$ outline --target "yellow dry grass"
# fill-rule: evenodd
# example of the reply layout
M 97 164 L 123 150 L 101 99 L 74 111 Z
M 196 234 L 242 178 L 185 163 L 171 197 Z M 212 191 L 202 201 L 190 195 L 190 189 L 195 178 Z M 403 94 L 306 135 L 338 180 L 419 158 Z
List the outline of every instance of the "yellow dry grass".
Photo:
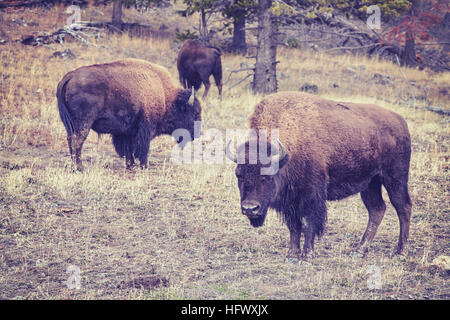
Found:
M 317 256 L 308 267 L 283 263 L 289 241 L 287 229 L 272 211 L 263 228 L 253 229 L 239 211 L 239 194 L 232 164 L 216 165 L 174 165 L 170 158 L 174 143 L 170 137 L 159 137 L 151 143 L 149 170 L 127 172 L 123 161 L 114 152 L 109 139 L 103 139 L 97 152 L 96 135 L 91 134 L 83 149 L 84 173 L 71 172 L 65 133 L 57 111 L 55 92 L 57 83 L 65 73 L 80 66 L 128 57 L 141 58 L 167 66 L 176 79 L 176 52 L 171 46 L 172 40 L 134 39 L 127 36 L 106 35 L 95 42 L 99 47 L 88 47 L 75 42 L 47 47 L 28 47 L 11 41 L 0 47 L 0 180 L 0 299 L 92 299 L 97 298 L 130 299 L 249 299 L 448 299 L 448 272 L 429 266 L 437 255 L 448 255 L 449 152 L 448 145 L 450 131 L 448 118 L 420 109 L 426 102 L 449 109 L 448 97 L 440 97 L 438 88 L 449 86 L 449 75 L 399 68 L 391 63 L 346 55 L 342 56 L 285 49 L 279 51 L 280 90 L 298 90 L 306 82 L 318 85 L 320 95 L 339 100 L 377 103 L 404 116 L 411 131 L 413 146 L 410 180 L 410 192 L 414 203 L 411 230 L 411 252 L 404 260 L 391 259 L 398 235 L 398 219 L 390 203 L 369 255 L 364 259 L 353 259 L 347 254 L 359 240 L 367 224 L 367 213 L 358 196 L 328 204 L 329 218 L 324 237 L 316 243 Z M 232 75 L 225 88 L 223 100 L 219 101 L 214 86 L 207 101 L 203 101 L 203 128 L 232 129 L 248 127 L 247 119 L 261 97 L 250 94 L 249 81 L 230 89 L 246 72 Z M 55 29 L 67 18 L 60 7 L 47 11 L 22 11 L 1 15 L 5 22 L 28 15 L 43 28 Z M 149 288 L 120 287 L 123 282 L 150 276 L 165 278 L 169 280 L 167 287 Z M 69 276 L 66 271 L 71 264 L 81 269 L 81 289 L 69 289 L 65 283 Z M 224 55 L 224 79 L 244 61 L 240 56 Z M 374 290 L 367 285 L 369 265 L 380 269 L 382 287 Z M 70 48 L 76 59 L 52 58 L 53 51 Z M 374 73 L 391 76 L 393 85 L 384 85 L 373 82 Z M 173 25 L 187 23 L 180 17 L 169 16 Z M 429 88 L 427 100 L 418 100 L 425 87 Z M 416 97 L 416 108 L 411 107 L 411 89 Z M 402 71 L 409 81 L 415 80 L 414 86 L 405 82 Z M 87 8 L 85 14 L 94 14 L 93 8 Z

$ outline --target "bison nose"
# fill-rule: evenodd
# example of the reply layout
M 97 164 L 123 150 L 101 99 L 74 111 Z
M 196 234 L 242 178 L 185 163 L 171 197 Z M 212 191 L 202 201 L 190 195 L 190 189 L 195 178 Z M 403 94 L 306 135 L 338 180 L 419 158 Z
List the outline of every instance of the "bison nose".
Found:
M 257 215 L 261 206 L 260 205 L 257 201 L 249 200 L 244 200 L 241 205 L 242 209 L 242 213 L 246 215 Z

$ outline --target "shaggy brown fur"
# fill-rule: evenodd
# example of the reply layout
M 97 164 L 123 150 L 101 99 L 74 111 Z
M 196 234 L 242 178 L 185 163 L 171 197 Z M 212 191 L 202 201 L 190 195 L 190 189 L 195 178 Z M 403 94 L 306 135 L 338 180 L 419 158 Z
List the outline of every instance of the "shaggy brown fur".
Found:
M 58 85 L 57 90 L 58 106 L 61 118 L 67 131 L 69 150 L 76 163 L 77 169 L 82 171 L 81 154 L 81 148 L 91 128 L 100 134 L 105 133 L 112 134 L 114 147 L 119 155 L 126 158 L 127 169 L 134 165 L 134 158 L 139 158 L 142 167 L 147 166 L 147 161 L 150 141 L 155 137 L 162 134 L 171 134 L 175 129 L 182 128 L 187 129 L 194 137 L 194 121 L 201 121 L 201 106 L 196 98 L 190 106 L 191 91 L 177 88 L 169 73 L 165 68 L 145 61 L 133 59 L 127 59 L 108 63 L 82 67 L 66 74 Z
M 366 252 L 383 217 L 386 207 L 382 197 L 381 188 L 383 184 L 397 212 L 400 223 L 400 234 L 396 254 L 402 254 L 408 240 L 411 209 L 411 202 L 408 192 L 408 178 L 411 147 L 410 137 L 406 122 L 397 114 L 375 105 L 348 103 L 339 103 L 308 94 L 295 92 L 282 92 L 265 97 L 256 107 L 250 119 L 250 126 L 258 132 L 262 129 L 279 129 L 280 140 L 287 152 L 287 156 L 280 161 L 278 172 L 272 176 L 260 176 L 260 164 L 238 164 L 236 171 L 241 197 L 242 212 L 249 217 L 251 224 L 256 227 L 263 225 L 268 207 L 274 208 L 281 214 L 290 231 L 290 248 L 288 254 L 289 259 L 305 258 L 313 249 L 314 237 L 322 235 L 326 220 L 326 200 L 339 200 L 359 192 L 369 213 L 369 222 L 358 249 L 362 254 Z M 300 236 L 303 232 L 305 239 L 302 254 L 300 248 Z M 248 152 L 247 143 L 238 148 L 238 152 Z
M 204 45 L 200 40 L 187 40 L 182 46 L 178 55 L 177 66 L 179 74 L 179 78 L 184 88 L 189 88 L 194 87 L 197 91 L 203 82 L 205 89 L 203 96 L 205 99 L 210 88 L 210 83 L 209 79 L 212 74 L 219 91 L 219 95 L 221 98 L 222 90 L 222 75 L 221 52 L 219 48 Z

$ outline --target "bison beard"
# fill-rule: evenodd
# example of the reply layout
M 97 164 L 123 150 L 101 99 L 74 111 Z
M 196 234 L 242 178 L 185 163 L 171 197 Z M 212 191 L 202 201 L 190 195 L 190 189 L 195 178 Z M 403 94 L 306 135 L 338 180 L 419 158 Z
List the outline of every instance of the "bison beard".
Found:
M 395 208 L 400 222 L 400 234 L 396 254 L 404 255 L 408 239 L 411 210 L 411 202 L 408 192 L 408 178 L 411 147 L 410 137 L 406 122 L 399 115 L 374 105 L 368 105 L 349 103 L 338 103 L 307 94 L 295 92 L 282 92 L 267 96 L 256 106 L 250 121 L 250 128 L 258 132 L 262 130 L 270 132 L 271 128 L 279 128 L 280 138 L 287 150 L 285 157 L 279 157 L 279 170 L 273 176 L 262 176 L 259 171 L 263 165 L 259 162 L 255 164 L 249 164 L 249 141 L 238 147 L 238 152 L 246 152 L 240 159 L 246 159 L 245 163 L 238 163 L 236 171 L 240 193 L 242 213 L 246 215 L 253 227 L 262 227 L 269 208 L 275 209 L 282 217 L 290 232 L 290 243 L 287 259 L 292 262 L 307 258 L 313 253 L 315 237 L 322 236 L 327 218 L 326 201 L 339 200 L 359 192 L 369 214 L 368 226 L 355 252 L 361 256 L 366 254 L 384 214 L 386 208 L 381 191 L 382 184 L 386 189 L 391 202 Z M 232 161 L 237 162 L 238 157 L 229 152 L 227 145 L 227 155 Z M 304 237 L 303 251 L 300 248 L 300 240 L 302 233 Z
M 265 213 L 261 214 L 261 216 L 254 218 L 252 218 L 248 217 L 249 220 L 251 225 L 256 228 L 256 227 L 260 227 L 264 224 L 267 213 L 267 210 Z

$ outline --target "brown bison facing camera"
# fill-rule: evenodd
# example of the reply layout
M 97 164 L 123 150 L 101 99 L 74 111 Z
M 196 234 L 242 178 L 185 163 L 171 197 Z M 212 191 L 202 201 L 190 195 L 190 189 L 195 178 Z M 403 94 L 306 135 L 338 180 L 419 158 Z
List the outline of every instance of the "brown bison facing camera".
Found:
M 67 132 L 69 150 L 78 170 L 82 172 L 81 152 L 82 146 L 91 128 L 99 134 L 107 133 L 112 135 L 112 141 L 116 151 L 120 156 L 126 158 L 126 165 L 129 170 L 134 164 L 134 158 L 139 159 L 141 166 L 146 167 L 151 139 L 159 135 L 170 134 L 176 129 L 182 128 L 187 130 L 194 136 L 194 121 L 201 121 L 201 106 L 191 90 L 178 89 L 166 68 L 141 60 L 127 59 L 108 63 L 82 67 L 66 74 L 59 83 L 57 89 L 57 95 L 59 114 Z
M 222 92 L 222 75 L 221 50 L 218 48 L 204 45 L 200 40 L 188 40 L 182 44 L 177 60 L 177 65 L 180 81 L 184 88 L 189 88 L 194 87 L 197 91 L 203 82 L 205 89 L 203 98 L 206 98 L 210 87 L 210 83 L 209 79 L 212 74 L 218 89 L 220 99 Z
M 403 254 L 408 241 L 411 210 L 411 202 L 408 192 L 408 178 L 411 148 L 410 137 L 406 122 L 397 114 L 375 105 L 333 102 L 313 95 L 295 92 L 282 92 L 265 97 L 256 107 L 250 119 L 250 126 L 257 134 L 265 129 L 270 134 L 270 129 L 279 128 L 279 140 L 277 145 L 269 145 L 266 150 L 279 150 L 273 153 L 265 152 L 274 159 L 269 164 L 263 165 L 259 159 L 252 164 L 248 162 L 250 139 L 238 148 L 236 154 L 230 151 L 228 143 L 226 154 L 232 160 L 238 163 L 236 171 L 240 193 L 242 213 L 247 216 L 253 227 L 259 227 L 263 225 L 269 207 L 280 213 L 290 232 L 290 246 L 287 256 L 287 261 L 295 261 L 304 260 L 312 253 L 315 236 L 322 236 L 327 218 L 326 200 L 338 200 L 359 193 L 369 213 L 369 219 L 367 228 L 355 253 L 360 256 L 366 253 L 382 220 L 386 207 L 382 194 L 382 184 L 386 189 L 390 199 L 397 212 L 400 223 L 400 234 L 396 254 Z M 276 165 L 273 175 L 261 175 L 261 168 Z M 303 252 L 300 248 L 300 234 L 304 235 Z M 240 156 L 245 161 L 237 161 Z M 269 143 L 269 138 L 262 138 Z

